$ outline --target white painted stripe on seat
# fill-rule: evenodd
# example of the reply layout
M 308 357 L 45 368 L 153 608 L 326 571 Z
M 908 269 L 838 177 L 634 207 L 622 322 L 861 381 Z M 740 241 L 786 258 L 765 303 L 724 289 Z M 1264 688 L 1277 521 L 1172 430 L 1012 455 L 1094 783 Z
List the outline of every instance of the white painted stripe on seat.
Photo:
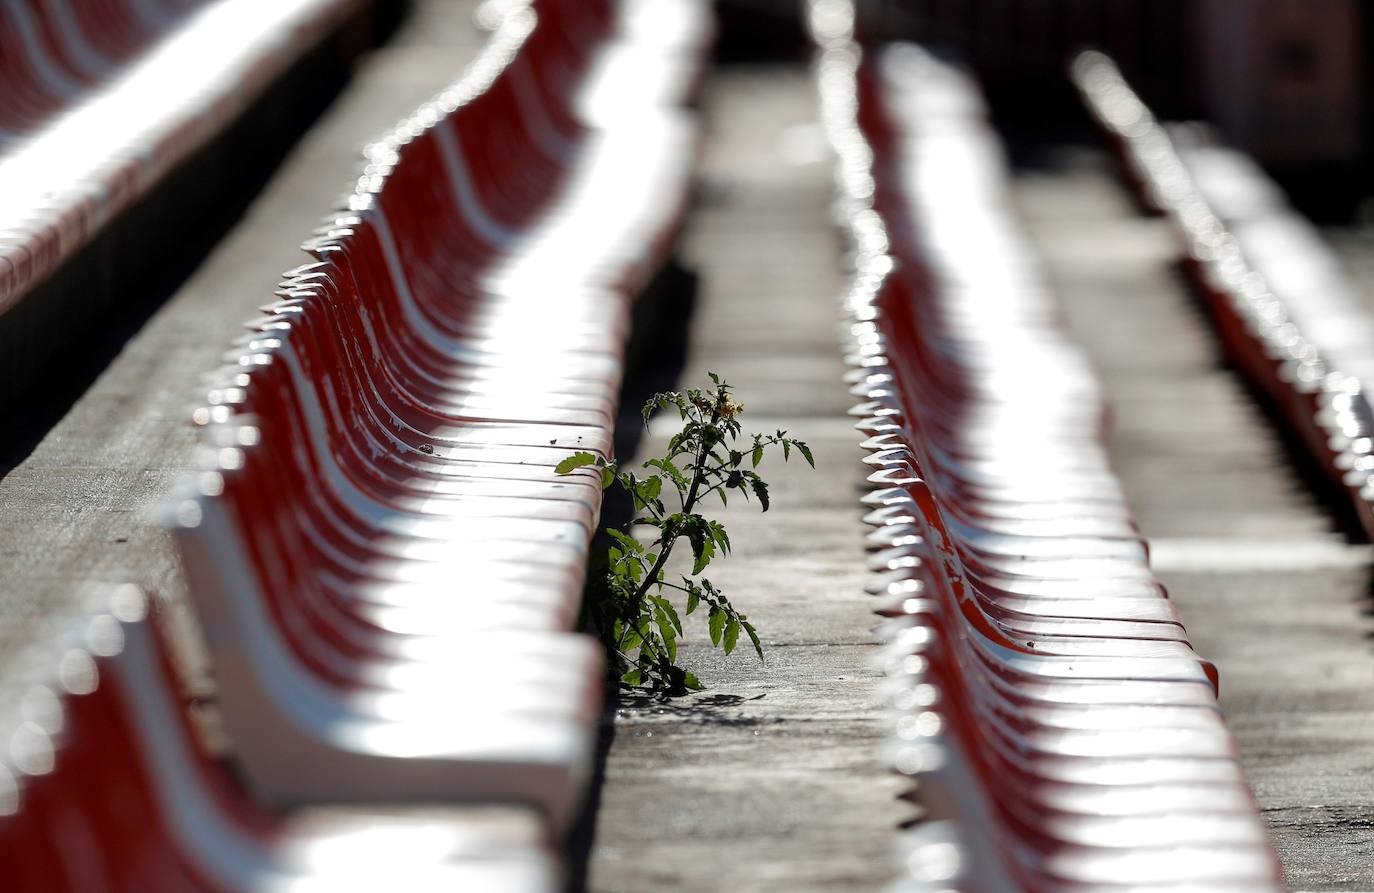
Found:
M 465 219 L 489 245 L 495 248 L 505 248 L 516 239 L 516 232 L 496 222 L 482 205 L 477 193 L 469 170 L 450 122 L 442 122 L 429 131 L 435 136 L 454 196 Z
M 550 160 L 565 161 L 574 149 L 573 142 L 558 131 L 549 116 L 547 107 L 537 92 L 528 57 L 523 57 L 516 60 L 507 71 L 521 116 L 528 126 L 533 140 Z
M 6 0 L 4 5 L 8 11 L 10 21 L 20 36 L 19 43 L 32 68 L 44 85 L 67 99 L 80 93 L 80 86 L 68 78 L 66 74 L 49 58 L 43 48 L 37 23 L 33 21 L 31 12 L 26 5 L 15 0 Z
M 105 77 L 115 68 L 114 63 L 96 50 L 88 41 L 77 23 L 71 7 L 71 0 L 47 0 L 47 7 L 61 41 L 73 60 L 88 76 L 98 79 Z

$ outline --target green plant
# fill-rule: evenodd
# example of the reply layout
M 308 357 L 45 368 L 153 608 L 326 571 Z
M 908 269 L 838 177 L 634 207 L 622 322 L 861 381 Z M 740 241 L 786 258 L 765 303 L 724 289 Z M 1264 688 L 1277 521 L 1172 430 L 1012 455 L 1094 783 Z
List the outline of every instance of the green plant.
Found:
M 714 373 L 709 373 L 714 388 L 658 393 L 645 402 L 642 414 L 646 428 L 654 411 L 677 408 L 683 425 L 669 440 L 663 455 L 643 462 L 644 477 L 588 452 L 575 453 L 556 466 L 560 475 L 591 465 L 600 469 L 602 489 L 618 484 L 631 496 L 634 517 L 627 529 L 606 528 L 613 543 L 591 573 L 583 608 L 584 622 L 605 644 L 613 677 L 622 688 L 648 690 L 658 694 L 679 694 L 704 688 L 694 673 L 677 665 L 677 642 L 684 633 L 682 615 L 690 616 L 703 606 L 711 645 L 731 654 L 743 632 L 762 661 L 764 649 L 754 626 L 703 573 L 713 559 L 730 554 L 731 542 L 725 526 L 702 513 L 703 503 L 714 494 L 724 507 L 731 490 L 757 501 L 763 512 L 770 508 L 768 486 L 756 470 L 771 448 L 780 447 L 786 462 L 794 449 L 814 468 L 810 447 L 781 430 L 771 435 L 749 434 L 747 449 L 736 449 L 743 406 L 734 400 L 730 386 Z M 680 582 L 668 579 L 665 567 L 675 546 L 685 538 L 694 558 L 690 573 L 676 575 Z M 657 536 L 647 545 L 630 534 L 634 526 L 654 527 Z M 675 505 L 666 504 L 664 496 L 676 493 Z M 681 615 L 673 599 L 684 601 Z

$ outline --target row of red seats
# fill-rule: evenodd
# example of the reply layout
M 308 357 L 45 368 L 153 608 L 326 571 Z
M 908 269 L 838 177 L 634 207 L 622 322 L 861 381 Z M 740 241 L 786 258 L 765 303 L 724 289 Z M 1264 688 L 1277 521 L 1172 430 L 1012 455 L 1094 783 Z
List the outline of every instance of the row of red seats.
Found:
M 276 78 L 364 5 L 362 0 L 9 0 L 0 5 L 0 196 L 0 315 L 5 313 L 174 168 L 226 128 Z
M 536 0 L 505 6 L 488 45 L 461 79 L 368 148 L 357 185 L 305 247 L 315 260 L 293 271 L 214 374 L 202 409 L 203 463 L 166 504 L 215 680 L 213 707 L 229 745 L 233 776 L 199 754 L 185 725 L 165 642 L 141 595 L 126 588 L 90 622 L 111 637 L 60 652 L 99 669 L 93 680 L 69 684 L 49 651 L 34 689 L 55 719 L 5 712 L 22 746 L 0 751 L 0 869 L 33 845 L 43 849 L 15 891 L 93 890 L 444 889 L 551 891 L 562 883 L 555 848 L 577 813 L 590 775 L 605 680 L 599 645 L 574 631 L 590 539 L 602 497 L 594 475 L 558 476 L 553 466 L 578 449 L 609 456 L 631 301 L 665 260 L 684 212 L 698 129 L 686 105 L 698 86 L 711 33 L 710 8 L 691 0 Z M 346 809 L 347 828 L 300 823 L 298 808 Z M 502 824 L 441 812 L 457 803 L 511 810 Z M 64 822 L 79 824 L 89 843 L 56 848 Z M 423 821 L 379 815 L 397 806 L 442 810 Z M 48 756 L 35 761 L 27 744 L 36 739 Z M 101 756 L 101 725 L 115 760 Z M 108 797 L 81 793 L 98 782 Z
M 27 0 L 0 5 L 0 82 L 6 87 L 0 98 L 0 145 L 35 129 L 56 114 L 76 104 L 87 94 L 117 75 L 118 70 L 155 42 L 195 5 L 193 0 L 150 0 L 146 2 L 73 2 L 69 0 Z
M 915 778 L 925 819 L 901 836 L 898 891 L 1279 890 L 1279 867 L 1216 702 L 1217 671 L 1193 651 L 1175 610 L 1149 568 L 1147 549 L 1106 459 L 1103 391 L 1083 353 L 1064 330 L 1033 250 L 1016 224 L 1007 194 L 1005 162 L 976 88 L 962 71 L 912 45 L 858 46 L 837 3 L 820 0 L 814 26 L 822 48 L 817 67 L 826 123 L 840 158 L 841 211 L 856 249 L 856 276 L 849 297 L 852 381 L 870 466 L 870 589 L 882 617 L 884 698 L 893 708 L 893 733 L 884 755 L 894 770 Z
M 12 893 L 168 893 L 290 890 L 305 893 L 372 893 L 384 889 L 425 891 L 480 890 L 544 893 L 558 889 L 559 869 L 545 831 L 532 811 L 511 810 L 475 818 L 456 810 L 340 809 L 283 815 L 247 795 L 239 779 L 208 753 L 187 712 L 164 631 L 167 621 L 140 588 L 125 585 L 92 590 L 79 615 L 49 618 L 55 629 L 20 660 L 27 685 L 8 687 L 0 703 L 0 875 Z
M 1266 395 L 1317 464 L 1346 496 L 1369 537 L 1374 538 L 1374 420 L 1364 383 L 1374 381 L 1374 314 L 1319 232 L 1288 205 L 1280 190 L 1249 157 L 1220 144 L 1199 125 L 1162 127 L 1121 76 L 1111 58 L 1090 51 L 1077 57 L 1071 71 L 1080 94 L 1114 149 L 1126 177 L 1147 207 L 1166 216 L 1176 234 L 1185 271 L 1204 303 L 1230 358 L 1256 389 Z

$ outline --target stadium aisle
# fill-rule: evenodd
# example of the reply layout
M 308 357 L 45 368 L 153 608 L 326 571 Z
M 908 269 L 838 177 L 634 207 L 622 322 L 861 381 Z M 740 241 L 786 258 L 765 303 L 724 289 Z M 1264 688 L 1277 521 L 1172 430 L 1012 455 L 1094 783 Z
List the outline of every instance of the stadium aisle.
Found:
M 859 499 L 865 467 L 847 408 L 855 402 L 842 383 L 838 300 L 844 286 L 838 235 L 828 221 L 832 166 L 816 121 L 814 86 L 805 68 L 719 68 L 706 96 L 707 133 L 699 205 L 690 221 L 682 255 L 701 280 L 683 384 L 699 384 L 714 370 L 739 389 L 745 431 L 785 429 L 812 445 L 818 468 L 775 462 L 766 467 L 774 505 L 766 515 L 733 499 L 724 517 L 738 549 L 709 575 L 756 624 L 767 647 L 765 665 L 741 649 L 728 659 L 701 646 L 704 634 L 693 632 L 682 652 L 710 690 L 668 705 L 622 703 L 615 716 L 588 887 L 596 891 L 748 889 L 752 891 L 874 890 L 891 877 L 887 854 L 897 824 L 915 812 L 895 798 L 902 786 L 877 767 L 876 752 L 883 730 L 871 692 L 874 617 L 867 601 Z

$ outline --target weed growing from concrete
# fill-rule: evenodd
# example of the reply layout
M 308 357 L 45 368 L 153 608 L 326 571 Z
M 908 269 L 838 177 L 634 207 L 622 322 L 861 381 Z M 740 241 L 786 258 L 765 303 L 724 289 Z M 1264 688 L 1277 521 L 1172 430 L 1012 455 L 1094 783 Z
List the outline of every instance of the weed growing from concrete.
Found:
M 658 393 L 645 402 L 642 414 L 646 427 L 655 411 L 677 409 L 683 427 L 669 439 L 664 455 L 642 462 L 641 476 L 589 452 L 577 452 L 556 466 L 560 475 L 591 465 L 599 469 L 603 489 L 619 484 L 631 497 L 635 516 L 626 529 L 607 528 L 613 542 L 590 576 L 583 609 L 585 623 L 605 644 L 613 678 L 620 687 L 673 696 L 704 688 L 695 673 L 677 665 L 677 642 L 684 635 L 683 617 L 702 612 L 712 646 L 731 654 L 743 633 L 762 661 L 763 647 L 755 627 L 708 578 L 701 576 L 714 559 L 730 554 L 731 542 L 724 524 L 703 514 L 704 505 L 714 495 L 723 507 L 731 494 L 757 503 L 765 513 L 770 506 L 768 485 L 756 471 L 768 453 L 780 448 L 786 462 L 794 450 L 814 469 L 810 447 L 780 430 L 771 435 L 749 434 L 740 450 L 742 404 L 735 402 L 730 385 L 711 372 L 712 388 Z M 670 580 L 664 568 L 675 546 L 685 539 L 694 557 L 691 571 Z M 657 536 L 646 545 L 630 533 L 635 526 L 656 528 Z

